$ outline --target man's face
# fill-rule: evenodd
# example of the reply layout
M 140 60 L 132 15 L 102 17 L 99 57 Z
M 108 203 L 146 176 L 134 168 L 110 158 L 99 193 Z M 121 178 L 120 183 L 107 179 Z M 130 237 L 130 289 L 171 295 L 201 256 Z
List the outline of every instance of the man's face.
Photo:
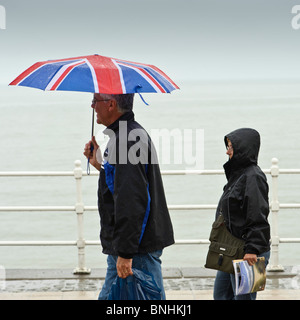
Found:
M 104 98 L 101 94 L 95 93 L 93 99 L 91 107 L 95 110 L 97 118 L 96 120 L 98 124 L 102 124 L 106 126 L 110 125 L 109 124 L 109 115 L 110 117 L 108 110 L 109 106 L 109 102 L 111 99 Z

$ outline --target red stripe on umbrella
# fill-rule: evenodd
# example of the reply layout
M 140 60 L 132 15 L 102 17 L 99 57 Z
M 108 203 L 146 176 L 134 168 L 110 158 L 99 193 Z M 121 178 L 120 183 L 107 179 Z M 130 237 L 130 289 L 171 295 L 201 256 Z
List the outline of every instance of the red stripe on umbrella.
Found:
M 94 71 L 96 77 L 98 93 L 110 93 L 112 88 L 114 88 L 114 92 L 119 94 L 123 93 L 119 73 L 114 64 L 111 60 L 106 58 L 99 55 L 95 55 L 87 57 L 87 59 L 90 63 Z

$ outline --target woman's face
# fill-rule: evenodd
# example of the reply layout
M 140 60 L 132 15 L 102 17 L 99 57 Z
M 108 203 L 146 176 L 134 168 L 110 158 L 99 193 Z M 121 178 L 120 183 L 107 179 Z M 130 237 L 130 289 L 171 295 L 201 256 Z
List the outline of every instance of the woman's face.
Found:
M 229 157 L 231 159 L 233 155 L 234 151 L 233 150 L 232 144 L 230 140 L 228 140 L 227 149 L 226 153 Z

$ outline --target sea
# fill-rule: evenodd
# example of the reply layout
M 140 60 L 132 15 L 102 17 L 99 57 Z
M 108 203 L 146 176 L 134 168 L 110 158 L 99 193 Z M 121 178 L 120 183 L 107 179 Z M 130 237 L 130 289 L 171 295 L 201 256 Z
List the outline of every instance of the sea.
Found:
M 273 158 L 277 158 L 281 169 L 300 169 L 300 81 L 292 80 L 176 81 L 180 88 L 170 94 L 160 94 L 144 93 L 143 97 L 147 105 L 136 95 L 134 105 L 135 119 L 155 138 L 161 170 L 184 170 L 203 169 L 222 170 L 227 158 L 223 136 L 236 129 L 246 127 L 255 128 L 261 134 L 261 146 L 258 165 L 263 169 L 270 169 Z M 11 87 L 4 83 L 0 87 L 0 171 L 73 171 L 75 160 L 80 160 L 84 171 L 87 163 L 83 153 L 84 146 L 90 140 L 92 123 L 91 93 L 69 92 L 46 92 L 31 88 Z M 75 212 L 0 212 L 0 241 L 28 241 L 77 240 L 77 218 Z M 73 206 L 76 202 L 76 187 L 74 177 L 0 177 L 0 206 Z M 56 246 L 0 246 L 0 265 L 6 268 L 75 268 L 77 264 L 77 248 Z M 168 205 L 217 204 L 226 181 L 224 175 L 209 176 L 195 175 L 170 176 L 164 174 L 163 179 Z M 208 239 L 215 214 L 214 210 L 170 210 L 176 240 Z M 162 258 L 162 267 L 204 267 L 208 245 L 175 245 L 165 248 Z M 278 231 L 281 238 L 300 238 L 300 209 L 281 209 L 278 214 Z M 280 203 L 300 203 L 300 175 L 281 175 L 278 182 Z M 291 244 L 281 243 L 279 249 L 279 264 L 284 265 L 300 265 L 300 243 Z M 84 239 L 98 241 L 100 228 L 98 211 L 86 211 L 84 215 Z M 97 176 L 83 176 L 82 184 L 84 205 L 97 206 Z M 86 265 L 89 269 L 106 267 L 106 257 L 99 246 L 86 246 Z M 104 126 L 95 124 L 94 133 L 103 151 L 107 140 L 103 133 Z M 270 188 L 271 199 L 271 176 L 267 175 Z M 272 217 L 270 212 L 269 221 L 272 226 Z

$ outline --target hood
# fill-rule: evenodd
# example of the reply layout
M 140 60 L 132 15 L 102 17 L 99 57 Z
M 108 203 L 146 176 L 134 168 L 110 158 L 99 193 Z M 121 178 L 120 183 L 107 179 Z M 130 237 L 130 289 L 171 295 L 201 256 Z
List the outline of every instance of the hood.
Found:
M 260 146 L 260 137 L 259 133 L 255 130 L 250 128 L 242 128 L 234 131 L 228 134 L 224 138 L 225 144 L 227 148 L 227 138 L 231 141 L 233 148 L 233 157 L 228 162 L 233 169 L 242 168 L 247 166 L 253 164 L 257 165 L 258 157 Z

